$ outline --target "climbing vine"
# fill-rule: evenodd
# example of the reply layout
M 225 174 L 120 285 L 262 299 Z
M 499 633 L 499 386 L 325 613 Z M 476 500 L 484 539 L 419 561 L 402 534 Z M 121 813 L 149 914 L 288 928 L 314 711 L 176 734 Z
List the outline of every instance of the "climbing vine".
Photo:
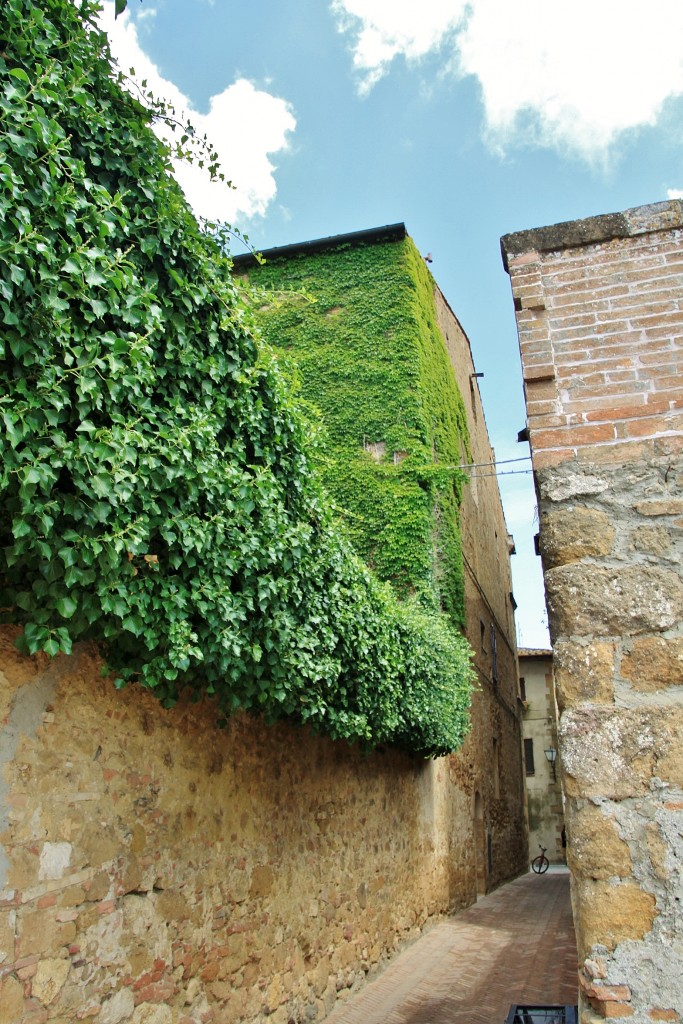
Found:
M 320 467 L 326 488 L 334 498 L 356 550 L 382 579 L 390 581 L 400 597 L 417 593 L 428 607 L 445 610 L 456 626 L 464 623 L 464 597 L 459 512 L 463 474 L 455 468 L 468 460 L 469 438 L 465 411 L 436 319 L 432 280 L 410 238 L 335 248 L 274 260 L 254 269 L 240 260 L 238 268 L 262 291 L 255 296 L 257 318 L 266 337 L 281 353 L 291 356 L 298 370 L 304 397 L 320 408 L 325 428 Z
M 469 653 L 462 639 L 414 601 L 401 604 L 355 555 L 332 514 L 319 479 L 309 421 L 270 349 L 255 337 L 223 248 L 199 227 L 169 171 L 169 152 L 150 130 L 150 111 L 121 89 L 91 0 L 5 0 L 0 10 L 0 564 L 0 606 L 4 620 L 23 624 L 22 644 L 28 652 L 69 653 L 75 640 L 98 641 L 119 685 L 135 681 L 152 689 L 167 707 L 185 690 L 212 695 L 222 715 L 243 709 L 307 724 L 333 737 L 372 744 L 389 743 L 431 756 L 458 747 L 466 730 L 470 683 Z

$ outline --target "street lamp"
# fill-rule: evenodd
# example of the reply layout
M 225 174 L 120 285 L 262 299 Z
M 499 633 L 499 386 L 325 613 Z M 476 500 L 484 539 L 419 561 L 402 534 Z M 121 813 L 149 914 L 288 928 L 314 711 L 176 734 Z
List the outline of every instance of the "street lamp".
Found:
M 550 765 L 552 769 L 553 781 L 556 782 L 556 762 L 557 752 L 555 748 L 551 747 L 544 751 L 546 758 Z

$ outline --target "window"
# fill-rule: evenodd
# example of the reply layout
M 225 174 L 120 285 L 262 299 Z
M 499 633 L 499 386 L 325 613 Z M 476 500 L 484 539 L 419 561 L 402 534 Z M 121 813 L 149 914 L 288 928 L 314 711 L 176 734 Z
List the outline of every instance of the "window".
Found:
M 486 653 L 486 628 L 483 620 L 480 620 L 480 640 L 481 650 Z
M 533 739 L 529 738 L 524 738 L 524 750 L 525 770 L 527 777 L 535 774 L 534 758 L 533 743 Z
M 519 679 L 520 697 L 522 701 L 526 702 L 527 698 L 526 696 L 525 677 L 520 677 Z

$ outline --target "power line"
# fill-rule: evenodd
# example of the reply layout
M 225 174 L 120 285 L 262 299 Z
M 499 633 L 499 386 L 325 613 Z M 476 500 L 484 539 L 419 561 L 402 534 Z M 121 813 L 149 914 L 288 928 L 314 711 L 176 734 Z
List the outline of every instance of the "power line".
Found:
M 500 460 L 476 464 L 465 464 L 455 467 L 461 470 L 493 466 L 531 460 L 531 456 L 525 456 L 512 459 Z

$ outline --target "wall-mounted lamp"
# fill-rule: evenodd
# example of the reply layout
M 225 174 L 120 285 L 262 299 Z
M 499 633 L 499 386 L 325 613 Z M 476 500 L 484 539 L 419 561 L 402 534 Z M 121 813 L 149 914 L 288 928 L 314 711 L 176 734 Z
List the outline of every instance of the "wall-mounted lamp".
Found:
M 546 758 L 550 765 L 552 769 L 553 781 L 556 782 L 556 762 L 557 752 L 555 748 L 551 747 L 544 751 Z

